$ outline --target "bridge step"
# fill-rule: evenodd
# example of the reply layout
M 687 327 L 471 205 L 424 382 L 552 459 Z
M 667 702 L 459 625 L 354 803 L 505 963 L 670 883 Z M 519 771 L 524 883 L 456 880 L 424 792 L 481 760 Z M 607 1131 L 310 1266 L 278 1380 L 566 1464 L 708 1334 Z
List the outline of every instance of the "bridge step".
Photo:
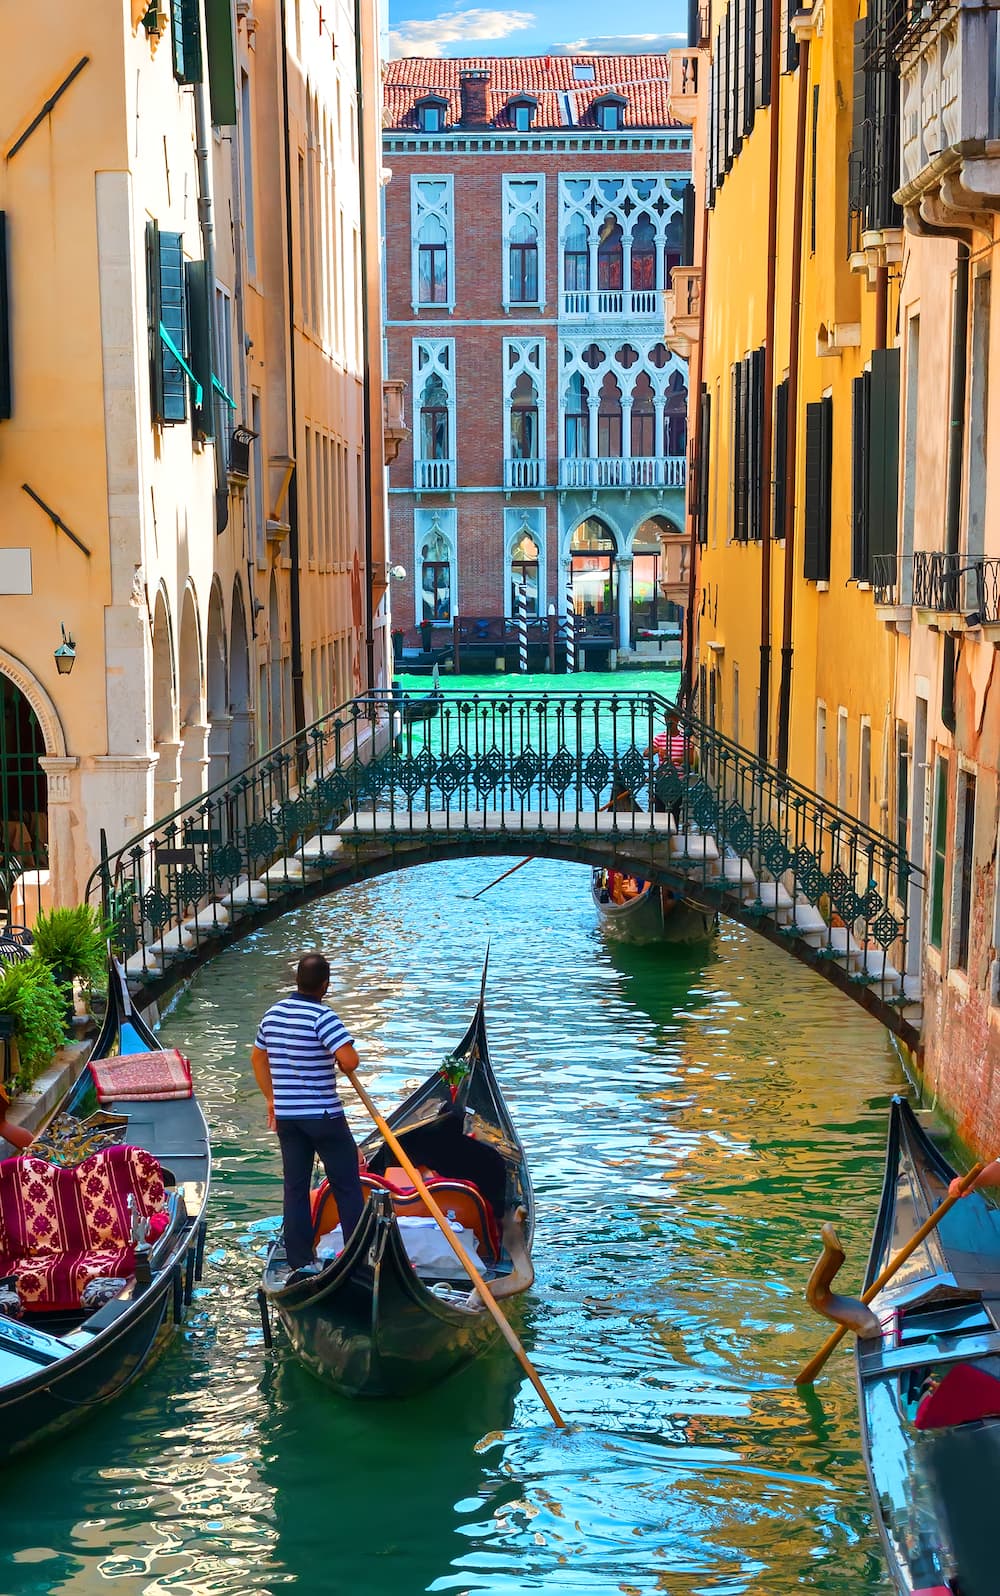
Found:
M 308 867 L 323 863 L 330 856 L 342 851 L 344 845 L 343 840 L 339 835 L 328 833 L 322 833 L 311 838 L 304 846 L 302 850 L 302 857 Z
M 352 835 L 415 834 L 431 831 L 524 833 L 534 831 L 631 836 L 669 835 L 677 829 L 669 813 L 648 813 L 624 814 L 600 811 L 474 810 L 409 811 L 398 809 L 357 812 L 348 817 L 337 829 L 342 838 L 349 840 Z
M 829 927 L 827 934 L 827 938 L 822 945 L 839 958 L 845 959 L 848 970 L 857 970 L 861 967 L 863 951 L 857 941 L 846 927 Z
M 127 975 L 140 976 L 144 975 L 151 976 L 158 975 L 161 970 L 161 964 L 153 955 L 150 949 L 147 949 L 145 955 L 141 949 L 126 959 L 124 967 Z
M 260 875 L 258 880 L 272 887 L 279 887 L 291 883 L 301 883 L 305 873 L 303 862 L 296 856 L 289 856 L 279 860 Z
M 727 856 L 722 860 L 719 875 L 724 881 L 748 888 L 756 888 L 756 877 L 750 863 L 744 858 L 733 856 Z
M 817 946 L 826 939 L 827 924 L 819 910 L 812 905 L 801 901 L 797 901 L 790 922 L 805 939 Z
M 671 855 L 676 858 L 694 860 L 700 862 L 713 862 L 719 860 L 720 856 L 718 845 L 713 837 L 707 834 L 698 834 L 684 833 L 671 837 L 670 844 Z
M 267 887 L 263 881 L 246 879 L 245 877 L 234 883 L 231 893 L 221 895 L 216 901 L 227 907 L 246 908 L 256 904 L 267 903 L 269 894 Z
M 230 917 L 227 907 L 219 902 L 203 908 L 181 922 L 181 931 L 193 933 L 197 930 L 200 937 L 221 933 L 230 924 Z
M 891 962 L 885 959 L 881 949 L 864 949 L 860 968 L 869 978 L 873 986 L 880 987 L 884 996 L 895 996 L 901 991 L 903 984 L 901 975 Z
M 791 896 L 780 882 L 771 882 L 759 881 L 754 888 L 744 888 L 742 895 L 744 903 L 751 908 L 759 903 L 765 911 L 773 915 L 780 925 L 790 922 L 793 903 Z

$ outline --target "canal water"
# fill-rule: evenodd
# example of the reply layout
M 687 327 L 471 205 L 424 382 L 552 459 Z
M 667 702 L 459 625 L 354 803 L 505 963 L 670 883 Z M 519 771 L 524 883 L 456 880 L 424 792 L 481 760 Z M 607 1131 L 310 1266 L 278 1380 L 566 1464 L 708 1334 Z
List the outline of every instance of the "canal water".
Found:
M 904 1079 L 883 1031 L 846 999 L 753 934 L 725 922 L 713 946 L 698 952 L 608 946 L 596 924 L 585 867 L 535 860 L 476 904 L 469 897 L 512 863 L 506 859 L 430 865 L 347 889 L 254 935 L 210 964 L 168 1014 L 162 1035 L 192 1055 L 217 1156 L 206 1274 L 185 1333 L 138 1388 L 77 1432 L 4 1473 L 1 1596 L 62 1592 L 80 1596 L 232 1596 L 293 1590 L 342 1596 L 417 1596 L 424 1592 L 629 1596 L 790 1596 L 803 1590 L 868 1596 L 889 1591 L 871 1528 L 848 1355 L 837 1354 L 809 1402 L 792 1388 L 793 1373 L 825 1336 L 801 1300 L 823 1220 L 837 1218 L 847 1250 L 846 1288 L 856 1288 L 879 1193 L 887 1101 Z M 279 1160 L 247 1062 L 257 1015 L 286 986 L 301 950 L 321 947 L 331 959 L 337 1006 L 355 1035 L 372 1094 L 388 1106 L 459 1040 L 474 1006 L 487 939 L 491 944 L 487 1013 L 496 1070 L 526 1145 L 537 1193 L 536 1284 L 517 1321 L 530 1353 L 572 1429 L 558 1434 L 504 1348 L 417 1401 L 361 1404 L 338 1401 L 292 1362 L 278 1337 L 273 1354 L 263 1352 L 254 1294 L 268 1227 L 279 1200 Z

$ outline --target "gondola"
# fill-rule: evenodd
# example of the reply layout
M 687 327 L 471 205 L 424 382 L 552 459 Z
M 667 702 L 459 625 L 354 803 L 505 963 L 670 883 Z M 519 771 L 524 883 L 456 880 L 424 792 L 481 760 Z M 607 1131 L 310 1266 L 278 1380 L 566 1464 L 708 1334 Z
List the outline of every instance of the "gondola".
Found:
M 603 928 L 609 937 L 633 944 L 646 944 L 660 941 L 681 945 L 701 944 L 711 938 L 715 929 L 714 915 L 686 902 L 669 888 L 644 881 L 638 894 L 619 904 L 613 901 L 613 870 L 593 869 L 590 890 Z
M 430 693 L 416 696 L 403 692 L 399 700 L 402 725 L 416 723 L 434 718 L 439 714 L 442 700 L 437 662 L 432 671 L 432 689 Z
M 875 1512 L 892 1577 L 901 1596 L 994 1596 L 1000 1586 L 994 1517 L 1000 1492 L 1000 1211 L 975 1190 L 956 1204 L 870 1304 L 881 1332 L 855 1342 L 862 1438 Z M 907 1103 L 893 1100 L 884 1189 L 866 1276 L 866 1288 L 944 1198 L 955 1171 L 925 1134 Z
M 181 1322 L 201 1272 L 211 1160 L 207 1125 L 191 1083 L 188 1063 L 175 1051 L 166 1052 L 132 1006 L 122 966 L 111 962 L 107 1014 L 88 1061 L 53 1118 L 25 1152 L 0 1163 L 0 1462 L 92 1414 L 135 1382 L 168 1342 L 173 1326 Z
M 364 1143 L 366 1205 L 361 1220 L 346 1247 L 317 1274 L 291 1284 L 280 1233 L 268 1252 L 261 1287 L 262 1312 L 273 1308 L 299 1360 L 326 1384 L 348 1396 L 403 1396 L 425 1390 L 480 1354 L 498 1335 L 494 1321 L 481 1306 L 449 1254 L 412 1262 L 408 1252 L 438 1235 L 433 1223 L 376 1131 Z M 473 1020 L 454 1054 L 387 1118 L 447 1216 L 462 1227 L 462 1237 L 497 1298 L 513 1297 L 530 1287 L 534 1202 L 525 1154 L 497 1084 L 490 1061 L 482 991 Z M 313 1212 L 318 1256 L 337 1225 L 336 1205 L 324 1181 L 314 1194 Z

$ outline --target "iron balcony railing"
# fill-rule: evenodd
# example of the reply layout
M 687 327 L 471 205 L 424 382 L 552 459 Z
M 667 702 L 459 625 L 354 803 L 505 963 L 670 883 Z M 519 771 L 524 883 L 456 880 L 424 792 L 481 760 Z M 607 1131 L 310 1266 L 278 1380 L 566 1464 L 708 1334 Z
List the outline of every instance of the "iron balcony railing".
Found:
M 633 457 L 561 457 L 559 463 L 559 487 L 564 488 L 684 488 L 686 481 L 687 461 L 685 456 Z
M 414 462 L 414 486 L 416 490 L 432 491 L 449 490 L 456 486 L 456 462 L 451 459 L 423 459 L 417 458 Z
M 606 858 L 615 848 L 648 849 L 651 865 L 665 857 L 700 902 L 722 904 L 742 896 L 748 916 L 818 906 L 829 956 L 853 960 L 859 981 L 883 980 L 890 959 L 897 973 L 906 970 L 911 866 L 893 841 L 802 787 L 655 692 L 574 692 L 569 685 L 553 692 L 443 690 L 428 719 L 397 696 L 370 695 L 345 704 L 225 782 L 119 846 L 92 877 L 91 894 L 102 891 L 132 975 L 155 977 L 169 960 L 194 958 L 206 938 L 216 938 L 241 915 L 265 911 L 339 868 L 349 872 L 365 848 L 464 843 L 476 848 L 557 840 Z M 675 728 L 685 740 L 680 763 L 661 763 L 653 738 Z
M 504 463 L 504 486 L 508 489 L 536 489 L 544 486 L 545 468 L 544 460 L 534 458 L 507 458 Z
M 942 614 L 962 614 L 966 625 L 995 624 L 1000 620 L 1000 559 L 937 551 L 919 551 L 913 555 L 913 603 L 917 608 Z
M 893 553 L 874 556 L 872 562 L 872 589 L 876 605 L 901 606 L 911 603 L 913 580 L 913 556 Z

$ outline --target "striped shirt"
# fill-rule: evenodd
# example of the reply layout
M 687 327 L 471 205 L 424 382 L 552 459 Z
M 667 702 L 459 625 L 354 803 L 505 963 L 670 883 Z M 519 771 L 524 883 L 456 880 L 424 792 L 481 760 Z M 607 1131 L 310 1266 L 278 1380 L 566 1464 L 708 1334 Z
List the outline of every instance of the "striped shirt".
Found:
M 295 992 L 272 1006 L 261 1019 L 255 1045 L 268 1054 L 276 1118 L 304 1118 L 344 1114 L 336 1086 L 336 1050 L 354 1041 L 340 1019 L 322 1000 Z
M 654 736 L 652 745 L 662 764 L 668 762 L 681 769 L 689 760 L 689 738 L 682 733 L 669 734 L 661 731 Z

